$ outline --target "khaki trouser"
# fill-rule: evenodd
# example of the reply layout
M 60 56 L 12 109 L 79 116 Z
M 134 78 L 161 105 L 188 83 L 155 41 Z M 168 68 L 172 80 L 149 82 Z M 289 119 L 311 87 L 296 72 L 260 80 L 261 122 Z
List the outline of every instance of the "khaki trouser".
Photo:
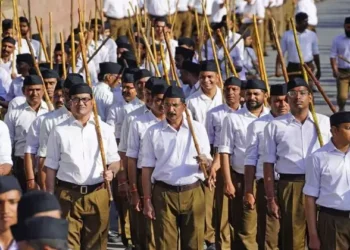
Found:
M 257 238 L 259 250 L 278 250 L 278 237 L 280 225 L 279 220 L 273 217 L 268 215 L 267 208 L 267 203 L 265 198 L 265 194 L 264 183 L 263 178 L 257 181 L 256 203 L 258 228 L 257 233 Z
M 233 235 L 231 243 L 231 249 L 238 250 L 242 249 L 246 249 L 253 250 L 258 249 L 256 240 L 257 230 L 257 216 L 255 207 L 253 210 L 244 208 L 243 200 L 244 194 L 244 175 L 236 172 L 232 171 L 232 178 L 235 189 L 236 189 L 235 196 L 230 202 L 230 223 L 233 229 Z
M 153 222 L 149 219 L 144 216 L 142 209 L 140 212 L 136 211 L 133 207 L 130 206 L 130 224 L 132 240 L 133 245 L 136 250 L 155 250 L 154 233 Z M 137 175 L 137 188 L 141 199 L 141 203 L 143 203 L 143 199 L 142 184 L 142 175 L 140 170 Z
M 343 109 L 345 105 L 348 98 L 349 89 L 350 83 L 350 70 L 344 70 L 338 69 L 339 73 L 339 77 L 337 79 L 337 102 L 340 109 Z
M 295 0 L 285 0 L 283 6 L 284 19 L 282 20 L 283 22 L 283 26 L 282 26 L 284 30 L 285 31 L 290 29 L 290 18 L 294 17 L 295 8 L 294 1 Z
M 350 219 L 345 217 L 333 215 L 328 213 L 322 212 L 322 207 L 318 219 L 318 231 L 319 237 L 321 244 L 321 250 L 326 250 L 335 249 L 337 250 L 350 249 Z
M 108 18 L 107 19 L 111 26 L 111 35 L 113 38 L 113 40 L 117 39 L 120 36 L 127 35 L 128 29 L 130 28 L 131 30 L 129 18 L 118 19 Z M 134 22 L 132 17 L 132 25 Z
M 185 11 L 187 12 L 178 12 L 176 18 L 174 28 L 174 34 L 175 38 L 184 37 L 188 37 L 190 38 L 192 34 L 192 23 L 193 19 L 192 14 L 190 11 Z
M 205 202 L 205 234 L 204 238 L 207 243 L 215 243 L 215 226 L 216 222 L 215 213 L 215 207 L 214 198 L 215 190 L 211 191 L 208 186 L 204 186 Z
M 215 208 L 216 218 L 215 235 L 216 249 L 221 250 L 230 249 L 231 240 L 230 235 L 230 227 L 228 219 L 229 219 L 229 199 L 224 194 L 224 182 L 222 172 L 220 168 L 217 173 L 217 178 L 215 192 Z
M 280 179 L 278 183 L 278 201 L 280 209 L 281 214 L 280 225 L 281 249 L 286 250 L 305 250 L 306 240 L 306 221 L 304 207 L 305 202 L 304 197 L 302 191 L 305 181 L 289 181 Z
M 62 211 L 62 217 L 68 220 L 69 225 L 68 230 L 69 228 L 68 238 L 69 248 L 75 250 L 81 249 L 94 250 L 106 249 L 108 240 L 109 213 L 110 203 L 107 190 L 104 187 L 88 194 L 84 195 L 79 192 L 60 187 L 57 187 L 55 193 L 59 201 Z
M 273 18 L 274 18 L 276 23 L 276 27 L 277 33 L 279 38 L 281 38 L 283 34 L 283 26 L 282 26 L 284 22 L 283 21 L 284 14 L 283 11 L 283 7 L 281 6 L 277 6 L 279 7 L 272 7 L 271 10 L 271 14 Z M 271 40 L 274 44 L 274 40 L 272 39 Z M 272 33 L 272 28 L 271 31 Z
M 177 192 L 171 191 L 155 183 L 152 195 L 152 201 L 155 211 L 156 220 L 154 222 L 156 249 L 159 250 L 175 250 L 179 249 L 194 250 L 203 250 L 204 234 L 204 227 L 205 205 L 203 187 L 199 186 L 190 190 L 182 192 Z M 178 246 L 178 242 L 180 242 L 180 246 Z

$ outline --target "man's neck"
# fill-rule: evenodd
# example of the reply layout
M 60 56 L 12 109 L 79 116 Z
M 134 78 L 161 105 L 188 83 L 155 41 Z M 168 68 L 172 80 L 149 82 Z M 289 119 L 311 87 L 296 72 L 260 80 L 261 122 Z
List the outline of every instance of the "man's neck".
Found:
M 233 110 L 238 110 L 239 106 L 240 108 L 240 103 L 238 102 L 227 102 L 227 105 Z
M 332 142 L 336 148 L 340 151 L 344 153 L 347 153 L 349 149 L 349 145 L 350 146 L 348 142 L 344 142 L 340 141 L 333 137 L 331 138 Z
M 180 128 L 183 122 L 183 118 L 181 116 L 181 119 L 176 121 L 172 122 L 168 120 L 167 121 L 169 124 L 171 126 L 176 130 L 178 131 Z
M 296 110 L 291 112 L 292 114 L 295 118 L 297 120 L 303 124 L 307 118 L 309 114 L 309 110 L 307 109 L 303 109 L 301 110 Z
M 260 117 L 260 116 L 264 109 L 264 107 L 262 104 L 261 107 L 255 109 L 251 109 L 251 111 L 247 106 L 247 108 L 249 111 L 251 113 L 258 117 Z
M 38 112 L 41 106 L 41 102 L 33 104 L 35 103 L 32 103 L 32 104 L 27 101 L 28 105 L 36 112 Z
M 202 92 L 207 96 L 212 99 L 214 98 L 217 92 L 217 88 L 216 87 L 212 89 L 208 91 L 207 91 L 202 88 Z
M 0 249 L 8 249 L 9 246 L 13 240 L 13 237 L 9 228 L 8 230 L 0 232 Z
M 152 110 L 151 109 L 152 114 L 159 120 L 164 120 L 165 118 L 165 114 L 163 113 L 159 113 L 155 112 Z
M 91 113 L 88 115 L 83 116 L 79 117 L 81 116 L 78 117 L 74 116 L 76 120 L 80 122 L 81 123 L 83 127 L 85 127 L 87 123 L 90 119 Z
M 4 63 L 6 63 L 10 61 L 11 60 L 11 56 L 5 56 L 7 57 L 3 56 L 1 58 Z

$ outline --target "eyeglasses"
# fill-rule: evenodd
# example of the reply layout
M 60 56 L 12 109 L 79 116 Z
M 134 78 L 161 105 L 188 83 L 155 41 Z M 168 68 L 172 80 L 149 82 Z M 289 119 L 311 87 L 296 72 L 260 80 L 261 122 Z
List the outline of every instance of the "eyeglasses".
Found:
M 83 103 L 83 104 L 87 104 L 90 100 L 91 102 L 91 98 L 86 98 L 88 97 L 82 98 L 74 97 L 76 98 L 71 99 L 71 101 L 75 104 L 79 104 L 81 100 Z
M 297 97 L 298 94 L 302 95 L 300 96 L 305 96 L 309 94 L 309 91 L 307 90 L 296 91 L 292 90 L 293 91 L 290 91 L 287 93 L 289 97 L 293 97 L 291 98 Z

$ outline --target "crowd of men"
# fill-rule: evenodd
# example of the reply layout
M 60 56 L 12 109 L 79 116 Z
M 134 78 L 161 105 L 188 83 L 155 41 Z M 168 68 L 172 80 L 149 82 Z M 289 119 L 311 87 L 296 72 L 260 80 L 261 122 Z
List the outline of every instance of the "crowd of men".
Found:
M 337 81 L 338 112 L 329 117 L 314 112 L 312 108 L 315 86 L 302 77 L 302 67 L 288 18 L 294 17 L 303 60 L 320 80 L 321 72 L 318 43 L 316 6 L 313 0 L 286 1 L 236 0 L 235 7 L 220 0 L 207 1 L 205 6 L 198 0 L 146 0 L 137 8 L 150 22 L 135 22 L 129 16 L 134 3 L 124 0 L 104 0 L 105 20 L 93 19 L 84 25 L 80 23 L 65 43 L 54 46 L 51 66 L 44 55 L 45 46 L 30 37 L 30 22 L 24 17 L 19 18 L 20 36 L 15 33 L 13 20 L 3 19 L 0 73 L 0 105 L 4 121 L 0 121 L 0 249 L 16 250 L 49 249 L 107 249 L 108 240 L 112 240 L 108 225 L 118 218 L 110 217 L 111 197 L 117 209 L 121 240 L 126 249 L 148 250 L 193 249 L 263 249 L 304 250 L 307 245 L 312 249 L 350 249 L 350 190 L 348 165 L 350 161 L 350 112 L 344 112 L 350 81 L 350 17 L 344 17 L 344 33 L 334 38 L 330 53 L 330 66 Z M 275 19 L 288 74 L 289 82 L 269 85 L 261 79 L 261 69 L 256 51 L 253 16 L 257 16 L 257 25 L 263 52 L 270 41 L 275 50 L 270 17 Z M 208 18 L 211 22 L 207 31 L 196 27 L 196 15 L 203 25 Z M 275 75 L 282 76 L 281 59 L 277 56 Z M 154 38 L 145 36 L 148 23 L 154 28 Z M 85 64 L 82 50 L 84 41 L 89 62 Z M 236 74 L 227 66 L 231 60 Z M 75 42 L 77 54 L 73 54 L 72 46 Z M 217 32 L 224 34 L 224 44 Z M 227 48 L 230 59 L 225 55 Z

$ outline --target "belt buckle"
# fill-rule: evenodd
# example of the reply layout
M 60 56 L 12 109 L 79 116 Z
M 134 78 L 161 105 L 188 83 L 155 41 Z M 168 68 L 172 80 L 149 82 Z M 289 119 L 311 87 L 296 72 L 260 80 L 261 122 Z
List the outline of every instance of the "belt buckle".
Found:
M 81 186 L 80 189 L 80 193 L 84 195 L 88 193 L 88 187 L 86 186 Z
M 176 192 L 179 192 L 177 193 L 182 192 L 182 186 L 176 186 Z

